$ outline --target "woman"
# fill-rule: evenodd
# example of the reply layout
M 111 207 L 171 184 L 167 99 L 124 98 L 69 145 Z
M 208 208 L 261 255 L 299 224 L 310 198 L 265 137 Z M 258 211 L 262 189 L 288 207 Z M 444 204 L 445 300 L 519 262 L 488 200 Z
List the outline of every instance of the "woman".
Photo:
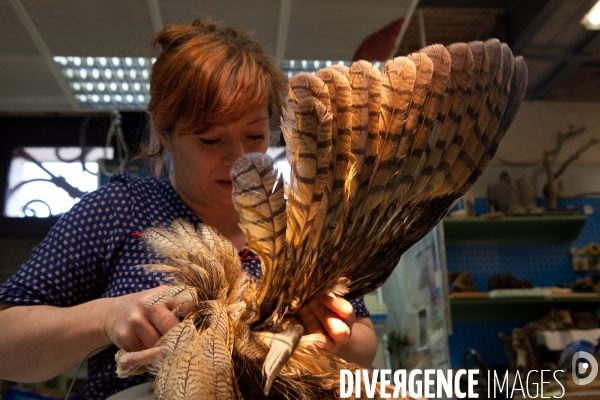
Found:
M 86 196 L 56 224 L 41 244 L 35 248 L 30 259 L 0 289 L 0 378 L 26 382 L 43 381 L 59 374 L 76 364 L 91 350 L 100 345 L 115 344 L 89 360 L 86 390 L 89 399 L 100 399 L 148 380 L 144 375 L 121 380 L 115 376 L 114 355 L 118 348 L 134 351 L 152 347 L 162 335 L 180 321 L 171 312 L 178 304 L 144 308 L 145 301 L 162 290 L 159 276 L 148 273 L 135 265 L 149 263 L 150 257 L 140 239 L 140 231 L 157 224 L 166 224 L 179 217 L 196 224 L 201 222 L 215 227 L 240 250 L 246 245 L 245 235 L 238 226 L 238 217 L 231 199 L 232 185 L 229 175 L 232 164 L 246 152 L 266 152 L 270 137 L 269 122 L 277 120 L 287 82 L 265 54 L 259 44 L 242 31 L 197 21 L 190 26 L 171 26 L 158 33 L 153 43 L 163 48 L 153 68 L 151 80 L 151 99 L 148 109 L 151 129 L 144 153 L 157 166 L 170 165 L 172 180 L 159 181 L 153 178 L 133 180 L 125 173 L 116 174 L 109 184 Z M 324 297 L 310 301 L 296 316 L 304 325 L 307 333 L 322 333 L 326 339 L 323 350 L 367 367 L 371 365 L 377 346 L 373 328 L 362 300 L 350 303 L 343 299 Z M 247 250 L 240 253 L 245 269 L 260 279 L 260 267 L 256 256 Z

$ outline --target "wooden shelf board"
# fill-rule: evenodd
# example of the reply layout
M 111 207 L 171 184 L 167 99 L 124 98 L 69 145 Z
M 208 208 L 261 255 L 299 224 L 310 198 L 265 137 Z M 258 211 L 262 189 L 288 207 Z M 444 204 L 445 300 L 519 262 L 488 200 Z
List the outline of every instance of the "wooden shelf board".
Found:
M 567 308 L 573 311 L 590 311 L 595 314 L 596 309 L 600 306 L 600 298 L 597 294 L 575 293 L 570 296 L 564 295 L 549 297 L 511 297 L 489 298 L 451 298 L 450 302 L 453 322 L 465 322 L 507 320 L 530 320 L 542 317 L 549 312 L 551 308 Z
M 584 215 L 576 215 L 574 216 L 539 216 L 505 217 L 497 219 L 469 218 L 445 218 L 443 224 L 446 244 L 485 244 L 510 243 L 568 242 L 574 240 L 579 234 L 588 218 Z

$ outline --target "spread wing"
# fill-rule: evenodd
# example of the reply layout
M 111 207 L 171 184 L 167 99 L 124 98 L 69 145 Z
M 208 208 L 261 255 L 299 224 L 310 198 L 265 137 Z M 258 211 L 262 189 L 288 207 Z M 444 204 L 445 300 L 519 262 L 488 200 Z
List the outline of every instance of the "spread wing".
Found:
M 437 224 L 454 202 L 470 188 L 490 162 L 521 104 L 527 84 L 527 69 L 522 57 L 514 57 L 508 47 L 496 40 L 447 46 L 433 45 L 411 55 L 387 61 L 381 72 L 363 60 L 349 67 L 333 66 L 316 73 L 293 76 L 281 126 L 287 142 L 286 153 L 292 168 L 288 190 L 269 156 L 251 153 L 238 160 L 232 169 L 233 197 L 249 247 L 258 254 L 262 262 L 263 280 L 255 282 L 241 270 L 241 263 L 232 244 L 210 227 L 176 221 L 169 227 L 153 227 L 144 232 L 146 240 L 162 258 L 147 269 L 165 274 L 172 286 L 150 299 L 147 306 L 170 301 L 191 310 L 180 324 L 163 336 L 155 348 L 133 353 L 117 353 L 120 377 L 147 370 L 155 374 L 154 398 L 241 398 L 245 396 L 260 398 L 336 398 L 339 381 L 339 370 L 360 368 L 333 356 L 318 353 L 312 335 L 302 336 L 303 328 L 282 322 L 282 318 L 295 312 L 314 296 L 327 293 L 353 299 L 376 289 L 388 278 L 403 253 Z
M 337 293 L 351 300 L 376 289 L 387 279 L 403 252 L 434 227 L 458 198 L 473 184 L 490 161 L 521 103 L 526 85 L 527 69 L 521 57 L 514 58 L 509 48 L 495 39 L 484 42 L 459 43 L 448 46 L 434 45 L 408 56 L 388 61 L 381 72 L 365 61 L 356 62 L 349 68 L 327 67 L 314 76 L 306 74 L 292 77 L 288 104 L 282 121 L 286 131 L 292 171 L 287 203 L 286 261 L 279 267 L 286 272 L 270 283 L 266 297 L 271 305 L 279 305 L 275 312 L 294 312 L 310 298 L 323 293 Z

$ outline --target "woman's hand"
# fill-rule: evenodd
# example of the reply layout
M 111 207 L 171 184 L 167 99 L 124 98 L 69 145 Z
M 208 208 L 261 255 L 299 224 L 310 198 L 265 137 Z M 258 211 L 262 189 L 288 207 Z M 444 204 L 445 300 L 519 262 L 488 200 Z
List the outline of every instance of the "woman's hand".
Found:
M 341 297 L 332 295 L 324 295 L 308 302 L 298 313 L 299 316 L 305 328 L 306 334 L 319 334 L 323 336 L 325 340 L 319 347 L 328 352 L 333 354 L 337 353 L 341 346 L 350 342 L 352 334 L 352 328 L 356 319 L 353 306 L 350 302 Z
M 169 288 L 165 286 L 160 286 L 155 288 L 119 297 L 111 298 L 112 306 L 104 324 L 104 332 L 108 339 L 121 349 L 129 351 L 140 351 L 154 346 L 160 338 L 181 321 L 175 314 L 186 315 L 190 305 L 183 297 L 168 297 L 161 301 L 151 301 Z

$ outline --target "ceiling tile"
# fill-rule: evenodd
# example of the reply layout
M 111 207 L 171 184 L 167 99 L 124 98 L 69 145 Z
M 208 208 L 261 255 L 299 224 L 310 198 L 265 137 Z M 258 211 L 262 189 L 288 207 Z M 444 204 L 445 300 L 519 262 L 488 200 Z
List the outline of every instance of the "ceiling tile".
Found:
M 504 10 L 492 8 L 422 8 L 425 31 L 426 44 L 440 44 L 447 45 L 458 42 L 467 42 L 475 40 L 486 40 L 489 36 L 490 31 L 495 27 L 498 16 L 502 14 Z M 398 50 L 397 55 L 406 55 L 418 50 L 421 48 L 418 24 L 418 20 L 415 16 L 411 21 L 409 26 Z
M 39 54 L 35 46 L 14 10 L 8 0 L 0 0 L 0 54 L 17 54 L 22 55 Z
M 148 6 L 146 0 L 88 0 L 84 1 L 76 0 L 22 0 L 23 4 L 53 55 L 70 56 L 146 56 L 149 40 L 153 33 L 153 29 Z
M 325 2 L 319 0 L 293 1 L 286 55 L 285 59 L 351 60 L 354 53 L 364 39 L 368 36 L 406 13 L 409 4 L 409 0 L 385 0 L 375 1 L 345 0 L 334 0 Z
M 46 111 L 67 110 L 71 109 L 68 103 L 42 57 L 32 56 L 0 57 L 0 110 L 4 111 L 21 110 L 33 110 Z
M 558 10 L 549 18 L 538 32 L 533 37 L 528 45 L 528 49 L 535 51 L 536 50 L 545 47 L 557 51 L 564 48 L 568 49 L 574 45 L 578 45 L 582 37 L 586 35 L 586 30 L 579 22 L 585 13 L 589 8 L 590 0 L 572 0 L 562 2 Z
M 255 0 L 251 2 L 244 0 L 218 1 L 204 1 L 183 0 L 179 1 L 167 0 L 159 1 L 164 24 L 173 23 L 188 24 L 197 19 L 205 19 L 210 16 L 215 21 L 219 21 L 228 26 L 243 28 L 254 32 L 256 39 L 260 41 L 268 52 L 273 55 L 276 47 L 278 30 L 280 7 L 280 0 Z

